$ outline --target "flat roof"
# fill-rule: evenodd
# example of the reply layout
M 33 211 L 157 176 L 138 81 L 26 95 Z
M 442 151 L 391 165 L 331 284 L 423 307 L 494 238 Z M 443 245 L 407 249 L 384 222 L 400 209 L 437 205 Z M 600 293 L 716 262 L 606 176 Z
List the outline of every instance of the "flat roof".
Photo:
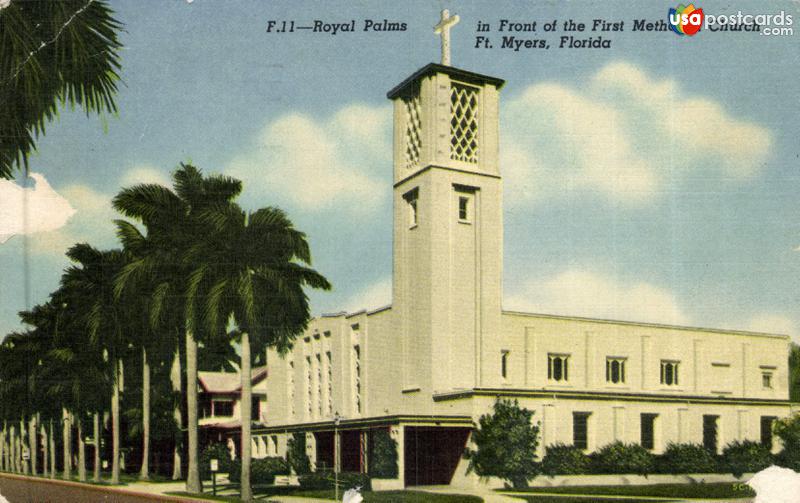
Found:
M 755 336 L 790 339 L 790 335 L 763 332 L 749 331 L 687 326 L 665 324 L 649 322 L 642 322 L 618 320 L 551 314 L 525 312 L 509 310 L 502 310 L 502 314 L 534 317 L 595 323 L 610 324 L 626 326 L 639 326 L 664 329 L 707 332 L 712 333 Z
M 458 80 L 469 83 L 482 84 L 486 83 L 491 84 L 500 89 L 506 82 L 502 79 L 435 63 L 430 63 L 415 72 L 401 83 L 390 90 L 387 94 L 387 98 L 393 99 L 401 95 L 414 83 L 422 77 L 437 73 L 445 73 Z

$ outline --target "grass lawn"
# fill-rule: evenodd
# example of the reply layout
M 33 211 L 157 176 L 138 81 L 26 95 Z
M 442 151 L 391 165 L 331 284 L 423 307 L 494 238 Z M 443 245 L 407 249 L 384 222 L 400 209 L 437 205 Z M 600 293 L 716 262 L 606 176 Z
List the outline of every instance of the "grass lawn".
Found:
M 435 494 L 418 491 L 389 491 L 373 492 L 367 491 L 362 493 L 365 503 L 482 503 L 483 499 L 476 496 Z M 270 487 L 268 488 L 254 488 L 254 496 L 259 499 L 271 496 L 285 495 L 334 500 L 334 490 L 303 490 L 296 487 Z M 232 502 L 237 502 L 241 501 L 238 497 L 220 496 L 215 497 L 206 492 L 202 497 L 210 500 Z M 169 492 L 168 495 L 185 496 L 197 496 L 184 492 Z M 340 492 L 339 498 L 343 497 Z
M 531 503 L 586 503 L 590 502 L 594 503 L 598 502 L 605 503 L 654 503 L 654 500 L 640 500 L 627 498 L 623 499 L 613 498 L 582 498 L 563 496 L 519 496 L 519 498 Z M 656 500 L 656 503 L 667 503 L 672 500 Z
M 587 494 L 603 496 L 644 496 L 690 498 L 708 498 L 713 499 L 754 497 L 756 492 L 740 483 L 696 483 L 694 484 L 664 484 L 613 486 L 591 486 L 535 487 L 518 490 L 502 490 L 508 492 L 530 492 L 560 494 Z

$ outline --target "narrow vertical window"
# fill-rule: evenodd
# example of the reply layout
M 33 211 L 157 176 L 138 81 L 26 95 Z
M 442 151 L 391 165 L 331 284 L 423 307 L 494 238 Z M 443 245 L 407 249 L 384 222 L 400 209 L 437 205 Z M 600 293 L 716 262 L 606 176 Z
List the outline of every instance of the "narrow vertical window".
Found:
M 679 381 L 679 362 L 675 361 L 663 360 L 661 362 L 661 384 L 667 385 L 669 386 L 678 385 Z
M 564 382 L 568 381 L 568 371 L 569 355 L 559 354 L 548 354 L 548 379 L 557 382 Z
M 323 407 L 322 392 L 322 363 L 321 356 L 318 352 L 316 355 L 316 367 L 317 371 L 316 394 L 317 409 L 319 416 L 322 416 Z
M 762 416 L 760 419 L 760 441 L 763 446 L 771 450 L 773 446 L 773 424 L 777 418 L 773 416 Z
M 717 453 L 718 445 L 718 423 L 719 415 L 703 415 L 703 445 L 706 449 L 715 454 Z
M 353 376 L 354 380 L 354 407 L 356 414 L 361 414 L 362 410 L 362 395 L 361 372 L 361 352 L 359 344 L 358 345 L 353 346 L 353 368 L 354 372 Z
M 655 449 L 655 421 L 659 414 L 645 413 L 641 413 L 641 446 L 649 450 Z
M 328 397 L 327 412 L 330 416 L 333 412 L 333 402 L 332 383 L 333 379 L 332 360 L 332 355 L 330 351 L 326 352 L 327 368 L 327 384 L 328 392 L 327 399 Z
M 312 392 L 313 394 L 312 385 L 312 369 L 311 358 L 309 355 L 306 359 L 306 388 L 307 392 L 306 399 L 307 404 L 306 411 L 307 417 L 311 418 L 312 412 Z
M 614 384 L 625 383 L 625 372 L 626 358 L 614 357 L 608 357 L 606 361 L 606 381 Z
M 504 349 L 501 353 L 501 375 L 503 379 L 507 379 L 508 377 L 509 351 Z
M 591 413 L 585 412 L 573 412 L 573 446 L 579 449 L 585 450 L 588 449 L 588 419 Z
M 762 371 L 762 388 L 765 389 L 772 389 L 773 385 L 772 384 L 772 377 L 773 375 L 771 371 Z
M 470 201 L 469 197 L 465 196 L 459 196 L 458 201 L 458 216 L 459 220 L 464 222 L 468 222 L 470 218 L 469 211 L 469 205 Z
M 407 202 L 408 224 L 410 228 L 414 227 L 419 223 L 418 206 L 418 189 L 416 188 L 403 195 L 403 199 Z
M 294 365 L 294 361 L 290 360 L 288 362 L 288 367 L 287 392 L 289 404 L 289 412 L 292 417 L 296 414 L 294 397 L 295 399 L 295 392 L 294 371 L 295 367 Z

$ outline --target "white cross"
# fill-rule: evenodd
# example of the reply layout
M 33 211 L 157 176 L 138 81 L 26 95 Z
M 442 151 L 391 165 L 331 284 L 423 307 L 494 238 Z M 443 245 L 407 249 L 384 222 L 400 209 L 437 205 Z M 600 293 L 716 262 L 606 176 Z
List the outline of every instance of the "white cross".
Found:
M 450 18 L 449 11 L 446 9 L 441 11 L 441 20 L 434 28 L 434 34 L 441 34 L 441 64 L 443 65 L 450 66 L 450 30 L 454 25 L 458 23 L 460 19 L 457 14 Z

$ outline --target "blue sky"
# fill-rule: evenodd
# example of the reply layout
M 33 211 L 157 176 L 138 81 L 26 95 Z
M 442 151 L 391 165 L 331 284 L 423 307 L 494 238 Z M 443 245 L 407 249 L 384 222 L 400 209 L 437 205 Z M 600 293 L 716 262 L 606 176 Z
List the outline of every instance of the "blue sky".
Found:
M 800 271 L 798 203 L 800 35 L 770 37 L 748 33 L 704 33 L 684 38 L 669 32 L 631 33 L 633 19 L 664 20 L 670 4 L 659 2 L 279 2 L 149 0 L 111 2 L 124 26 L 119 115 L 100 119 L 67 109 L 49 126 L 30 165 L 36 180 L 26 188 L 0 181 L 0 317 L 0 335 L 20 327 L 15 312 L 45 300 L 66 264 L 63 253 L 72 242 L 87 241 L 100 247 L 115 247 L 109 200 L 123 186 L 145 181 L 166 181 L 178 162 L 191 161 L 206 172 L 224 172 L 244 180 L 243 205 L 252 208 L 279 204 L 310 237 L 316 267 L 334 283 L 333 292 L 311 294 L 315 313 L 380 306 L 391 301 L 391 107 L 384 93 L 421 66 L 439 59 L 439 42 L 431 31 L 443 7 L 462 18 L 453 31 L 453 65 L 506 79 L 501 106 L 501 169 L 505 179 L 505 306 L 510 309 L 789 333 L 799 342 L 798 282 Z M 599 34 L 613 42 L 609 50 L 500 50 L 499 19 L 541 23 L 570 18 L 589 24 L 596 17 L 625 22 L 626 32 Z M 282 20 L 356 22 L 359 31 L 337 35 L 265 33 L 268 20 Z M 782 10 L 800 20 L 800 3 L 790 2 L 702 2 L 706 14 L 778 13 Z M 406 22 L 406 32 L 363 33 L 363 19 Z M 493 49 L 474 49 L 477 21 L 491 22 Z M 22 197 L 28 200 L 28 229 L 18 229 Z M 518 37 L 545 38 L 555 47 L 561 34 L 517 33 Z

